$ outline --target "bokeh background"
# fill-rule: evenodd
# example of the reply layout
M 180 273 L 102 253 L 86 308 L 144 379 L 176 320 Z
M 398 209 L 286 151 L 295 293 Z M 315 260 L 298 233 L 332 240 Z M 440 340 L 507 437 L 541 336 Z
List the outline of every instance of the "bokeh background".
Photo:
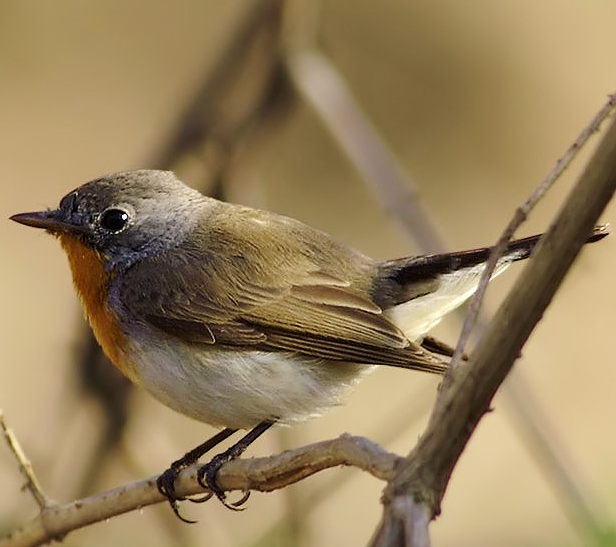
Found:
M 126 422 L 116 443 L 101 443 L 105 415 L 98 399 L 84 394 L 74 362 L 84 353 L 85 329 L 63 254 L 53 239 L 5 220 L 11 214 L 56 205 L 60 197 L 79 184 L 108 172 L 155 165 L 202 82 L 215 70 L 240 23 L 259 1 L 56 0 L 44 2 L 6 1 L 0 3 L 0 237 L 2 251 L 0 409 L 22 443 L 49 497 L 61 502 L 156 473 L 213 432 L 208 427 L 173 413 L 141 392 L 129 393 Z M 547 173 L 616 86 L 616 6 L 612 1 L 410 1 L 324 0 L 319 3 L 291 0 L 284 4 L 283 44 L 318 48 L 334 66 L 415 187 L 449 249 L 469 248 L 494 242 L 514 210 Z M 615 242 L 611 238 L 585 250 L 525 348 L 523 356 L 461 458 L 444 499 L 442 515 L 430 526 L 434 545 L 608 545 L 616 513 L 616 438 Z M 301 97 L 289 92 L 272 120 L 253 120 L 254 129 L 229 159 L 227 151 L 191 149 L 177 165 L 188 183 L 222 189 L 208 178 L 208 161 L 225 164 L 222 188 L 227 198 L 297 217 L 380 259 L 419 252 L 409 237 L 383 207 L 328 131 L 327 124 Z M 234 514 L 215 503 L 182 507 L 199 524 L 190 526 L 177 522 L 165 505 L 147 508 L 70 534 L 64 545 L 365 545 L 379 519 L 381 483 L 357 470 L 333 469 L 278 493 L 252 495 L 246 511 Z M 309 423 L 268 434 L 249 451 L 259 456 L 348 432 L 369 437 L 398 453 L 408 452 L 423 429 L 437 388 L 437 379 L 398 370 L 379 370 L 364 381 L 344 405 Z M 8 449 L 0 442 L 0 530 L 8 532 L 37 514 Z M 581 158 L 523 227 L 520 236 L 545 229 L 585 161 Z M 561 459 L 567 481 L 557 474 L 528 426 L 535 423 Z M 513 269 L 497 281 L 489 292 L 485 311 L 492 312 L 515 278 Z M 435 334 L 454 344 L 460 325 L 460 315 L 439 325 Z M 605 212 L 605 220 L 616 220 L 614 205 Z

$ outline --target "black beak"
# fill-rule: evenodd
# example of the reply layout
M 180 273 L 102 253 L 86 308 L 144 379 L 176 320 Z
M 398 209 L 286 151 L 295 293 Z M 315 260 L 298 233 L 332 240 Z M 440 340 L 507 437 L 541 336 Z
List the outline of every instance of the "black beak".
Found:
M 37 228 L 41 228 L 49 231 L 53 233 L 62 232 L 74 232 L 76 228 L 64 219 L 60 210 L 48 210 L 50 211 L 31 212 L 16 214 L 10 217 L 10 219 L 21 224 Z

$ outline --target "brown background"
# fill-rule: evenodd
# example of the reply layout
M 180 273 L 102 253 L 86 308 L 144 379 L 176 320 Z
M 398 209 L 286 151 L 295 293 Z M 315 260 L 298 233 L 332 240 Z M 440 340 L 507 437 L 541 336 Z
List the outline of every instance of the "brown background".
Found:
M 516 207 L 549 170 L 616 85 L 616 5 L 610 1 L 443 1 L 439 2 L 324 0 L 318 22 L 322 48 L 344 77 L 370 119 L 420 189 L 423 200 L 451 249 L 480 246 L 494 241 Z M 246 1 L 58 1 L 0 2 L 0 217 L 56 205 L 60 197 L 79 184 L 106 172 L 147 166 L 207 68 L 215 60 L 228 27 L 245 8 Z M 95 406 L 76 395 L 71 360 L 81 336 L 80 315 L 64 257 L 52 239 L 4 220 L 0 222 L 2 256 L 0 406 L 31 459 L 47 493 L 59 502 L 72 500 L 73 481 L 99 424 Z M 616 518 L 615 438 L 616 402 L 614 236 L 583 253 L 528 345 L 513 375 L 523 377 L 539 400 L 571 474 L 583 485 L 599 519 Z M 431 529 L 435 545 L 586 545 L 590 543 L 538 455 L 524 440 L 506 396 L 499 395 L 456 468 L 439 518 Z M 415 251 L 396 223 L 387 217 L 309 106 L 293 109 L 285 123 L 252 154 L 244 187 L 234 189 L 236 199 L 300 218 L 379 258 L 411 254 Z M 265 536 L 286 512 L 319 488 L 331 491 L 309 510 L 301 509 L 299 532 L 304 545 L 362 545 L 379 519 L 381 483 L 355 470 L 331 470 L 282 492 L 252 497 L 245 512 L 235 515 L 214 503 L 184 508 L 200 524 L 176 528 L 167 507 L 148 508 L 70 535 L 65 545 L 253 545 L 285 545 L 291 542 L 285 535 Z M 267 436 L 250 450 L 255 456 L 348 432 L 368 436 L 402 454 L 410 448 L 422 429 L 437 385 L 436 379 L 396 370 L 380 370 L 362 383 L 346 405 L 306 424 Z M 96 491 L 162 471 L 170 461 L 211 433 L 210 429 L 171 412 L 141 392 L 131 398 L 131 414 L 120 455 L 104 465 L 94 487 Z M 19 490 L 21 481 L 8 449 L 0 442 L 0 528 L 8 531 L 35 514 L 33 500 Z M 584 162 L 579 161 L 521 230 L 524 234 L 544 229 Z M 487 308 L 492 311 L 517 274 L 509 272 L 490 291 Z M 460 324 L 455 317 L 437 328 L 439 336 L 453 343 Z M 350 479 L 339 489 L 332 484 L 342 475 Z M 613 206 L 604 218 L 616 220 Z

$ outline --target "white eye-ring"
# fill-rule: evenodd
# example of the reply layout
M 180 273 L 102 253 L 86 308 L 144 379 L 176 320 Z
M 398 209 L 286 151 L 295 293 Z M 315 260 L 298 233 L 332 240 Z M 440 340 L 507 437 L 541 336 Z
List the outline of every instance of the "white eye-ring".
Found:
M 99 220 L 100 226 L 109 231 L 114 233 L 118 233 L 125 229 L 129 223 L 131 218 L 129 213 L 124 209 L 117 207 L 110 207 L 101 213 Z

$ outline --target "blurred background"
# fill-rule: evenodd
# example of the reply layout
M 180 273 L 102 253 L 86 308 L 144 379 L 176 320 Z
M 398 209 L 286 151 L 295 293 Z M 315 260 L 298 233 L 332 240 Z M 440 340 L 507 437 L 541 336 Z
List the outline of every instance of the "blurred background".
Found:
M 187 183 L 217 196 L 297 217 L 380 259 L 425 251 L 390 213 L 332 131 L 337 117 L 351 139 L 366 131 L 389 150 L 409 189 L 412 183 L 445 245 L 451 251 L 494 243 L 516 208 L 542 179 L 616 87 L 616 6 L 612 1 L 410 1 L 326 0 L 250 1 L 66 0 L 0 3 L 0 239 L 2 248 L 0 406 L 28 455 L 47 495 L 61 503 L 159 472 L 214 431 L 174 413 L 141 392 L 128 389 L 92 349 L 62 251 L 50 237 L 5 220 L 14 213 L 56 206 L 61 196 L 83 182 L 109 172 L 142 167 L 174 168 Z M 582 253 L 507 381 L 456 467 L 438 519 L 430 527 L 435 546 L 516 545 L 543 546 L 614 545 L 613 524 L 616 519 L 616 419 L 615 246 L 613 236 Z M 332 469 L 277 493 L 253 494 L 244 513 L 232 513 L 216 503 L 182 506 L 183 514 L 200 522 L 191 526 L 180 523 L 163 503 L 70 534 L 63 545 L 361 545 L 366 543 L 379 520 L 382 483 L 355 469 Z M 249 450 L 249 455 L 265 455 L 348 432 L 369 437 L 401 455 L 409 451 L 426 424 L 439 379 L 402 370 L 379 370 L 365 380 L 343 405 L 306 424 L 269 433 Z M 5 534 L 37 514 L 7 447 L 0 441 L 0 531 Z M 522 228 L 519 236 L 545 230 L 593 147 L 588 148 Z M 338 102 L 313 66 L 333 69 L 360 110 Z M 486 315 L 494 311 L 521 268 L 503 274 L 487 294 Z M 435 330 L 437 337 L 454 344 L 462 318 L 454 315 Z M 310 101 L 310 88 L 333 110 L 325 115 Z M 306 51 L 318 52 L 317 65 L 298 62 Z M 603 216 L 616 222 L 614 205 Z M 354 125 L 361 114 L 372 126 Z

